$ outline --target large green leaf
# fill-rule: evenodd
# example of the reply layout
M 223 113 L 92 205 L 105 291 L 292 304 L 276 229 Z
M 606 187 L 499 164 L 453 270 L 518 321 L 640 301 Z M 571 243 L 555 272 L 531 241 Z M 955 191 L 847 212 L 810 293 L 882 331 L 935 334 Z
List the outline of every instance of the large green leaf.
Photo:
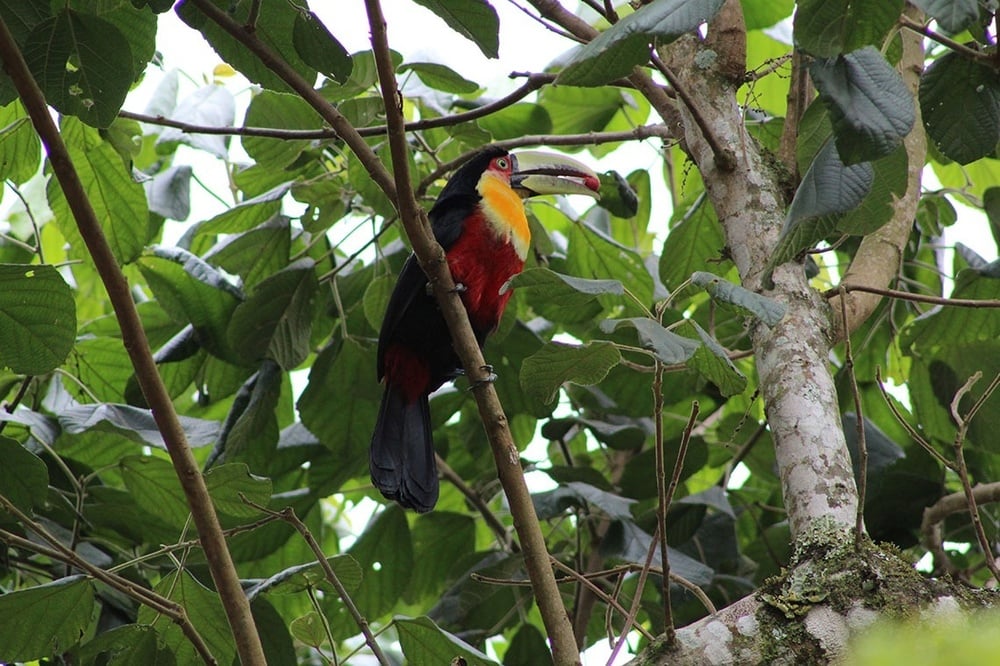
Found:
M 68 652 L 79 643 L 94 614 L 94 584 L 82 575 L 63 578 L 46 584 L 0 594 L 0 661 L 11 663 L 45 659 Z
M 636 318 L 604 320 L 601 324 L 601 330 L 610 333 L 624 326 L 636 329 L 642 347 L 653 352 L 660 361 L 667 364 L 676 364 L 688 362 L 699 347 L 697 342 L 667 330 L 658 322 L 647 317 L 634 317 Z
M 726 349 L 693 320 L 689 320 L 689 324 L 694 328 L 702 343 L 688 362 L 688 365 L 697 371 L 704 377 L 716 385 L 723 396 L 727 397 L 742 393 L 747 387 L 747 378 L 733 363 L 729 358 Z
M 211 0 L 217 9 L 241 25 L 245 25 L 248 21 L 251 5 L 256 5 L 259 11 L 253 34 L 272 50 L 308 82 L 316 80 L 317 70 L 304 61 L 295 47 L 294 32 L 296 20 L 300 15 L 297 7 L 285 2 L 239 3 L 233 4 L 227 0 Z M 242 43 L 212 21 L 191 2 L 184 1 L 178 5 L 177 12 L 181 19 L 191 27 L 201 32 L 222 59 L 233 66 L 253 82 L 272 90 L 289 92 L 291 88 L 259 58 Z
M 48 472 L 45 464 L 40 458 L 29 451 L 16 441 L 7 437 L 0 437 L 0 459 L 3 463 L 0 467 L 0 494 L 24 512 L 30 513 L 34 507 L 44 505 L 48 495 Z
M 705 289 L 716 302 L 733 308 L 742 316 L 752 316 L 759 319 L 769 326 L 775 326 L 783 317 L 786 311 L 785 305 L 770 298 L 761 295 L 729 282 L 711 273 L 699 272 L 692 275 L 692 283 Z
M 463 664 L 473 666 L 497 666 L 497 662 L 456 636 L 443 630 L 427 617 L 421 617 L 412 619 L 398 618 L 394 622 L 403 652 L 409 662 L 414 664 L 453 663 L 459 658 Z
M 350 55 L 341 43 L 333 36 L 315 13 L 310 11 L 298 13 L 293 24 L 293 44 L 296 51 L 308 65 L 341 83 L 345 82 L 350 76 L 353 66 Z
M 719 270 L 718 261 L 724 255 L 725 241 L 724 233 L 711 204 L 705 196 L 700 196 L 688 209 L 684 210 L 679 221 L 675 222 L 664 242 L 659 260 L 659 276 L 668 290 L 676 290 L 697 271 Z
M 975 0 L 913 0 L 915 5 L 934 18 L 947 33 L 956 34 L 970 27 L 979 17 L 979 3 Z
M 607 280 L 585 279 L 557 273 L 547 268 L 531 268 L 511 278 L 510 286 L 533 295 L 532 306 L 538 313 L 554 322 L 567 323 L 578 323 L 588 321 L 595 317 L 604 309 L 597 297 L 601 295 L 609 295 L 619 297 L 624 296 L 624 286 L 617 280 Z
M 239 461 L 247 463 L 254 472 L 266 473 L 273 458 L 279 437 L 276 409 L 281 392 L 283 372 L 278 364 L 272 361 L 264 361 L 260 368 L 240 389 L 234 399 L 229 413 L 223 425 L 216 445 L 206 464 L 211 465 L 220 460 L 228 462 Z
M 242 278 L 245 289 L 249 289 L 288 264 L 291 246 L 290 221 L 286 216 L 278 215 L 251 230 L 239 234 L 226 236 L 220 243 L 203 256 L 206 261 Z
M 401 69 L 399 73 L 413 72 L 424 84 L 433 89 L 455 94 L 468 94 L 476 92 L 479 88 L 478 84 L 463 77 L 451 68 L 441 64 L 426 62 L 406 63 Z
M 76 333 L 76 309 L 71 289 L 56 269 L 48 265 L 0 264 L 0 341 L 0 363 L 15 372 L 30 375 L 40 375 L 51 371 L 63 363 L 72 348 Z
M 155 587 L 155 591 L 182 605 L 189 621 L 194 626 L 219 664 L 231 664 L 237 656 L 227 618 L 218 594 L 203 585 L 185 570 L 167 573 Z M 178 664 L 195 664 L 203 661 L 178 624 L 147 606 L 142 606 L 139 611 L 138 622 L 155 626 L 162 643 L 174 653 Z
M 85 126 L 76 118 L 64 117 L 61 124 L 62 136 L 81 182 L 106 238 L 120 264 L 132 263 L 152 236 L 146 198 L 142 186 L 133 180 L 115 149 L 92 128 Z M 70 246 L 70 257 L 90 259 L 57 179 L 50 178 L 47 188 L 47 196 L 54 215 L 56 224 Z
M 414 0 L 419 4 L 429 9 L 442 19 L 455 31 L 475 43 L 482 53 L 489 58 L 499 58 L 499 18 L 494 8 L 485 0 Z
M 308 103 L 296 95 L 265 90 L 252 98 L 244 120 L 246 126 L 294 130 L 316 130 L 322 127 L 322 119 Z M 284 138 L 276 138 L 248 136 L 242 138 L 242 144 L 248 153 L 258 164 L 275 169 L 284 169 L 297 160 L 302 152 L 310 148 L 313 142 L 305 139 L 295 140 Z
M 881 47 L 886 36 L 895 25 L 903 8 L 904 0 L 884 0 L 877 2 L 867 2 L 863 0 L 800 0 L 796 6 L 794 29 L 795 43 L 803 50 L 817 57 L 830 58 L 867 46 Z
M 557 82 L 564 85 L 589 86 L 600 86 L 617 79 L 629 76 L 635 66 L 648 62 L 652 43 L 660 46 L 668 44 L 712 18 L 722 6 L 722 0 L 656 0 L 622 19 L 601 33 L 578 51 L 557 78 Z
M 391 610 L 407 586 L 413 567 L 413 553 L 411 537 L 403 510 L 394 504 L 382 510 L 367 527 L 348 552 L 361 565 L 364 576 L 361 586 L 354 595 L 354 600 L 361 612 L 367 617 L 377 617 Z
M 254 362 L 266 357 L 275 361 L 286 370 L 293 370 L 310 354 L 311 326 L 318 286 L 312 260 L 304 257 L 257 284 L 245 300 L 235 308 L 228 329 L 229 342 L 245 361 Z
M 958 53 L 948 52 L 933 62 L 924 72 L 921 78 L 919 98 L 922 117 L 928 136 L 946 157 L 964 165 L 985 156 L 994 154 L 1000 135 L 1000 75 L 992 68 Z
M 817 58 L 810 64 L 810 73 L 819 93 L 820 98 L 828 108 L 836 139 L 837 150 L 843 162 L 848 165 L 864 161 L 870 161 L 887 155 L 897 148 L 910 130 L 915 120 L 915 110 L 912 96 L 900 76 L 875 47 L 868 46 L 834 58 Z
M 525 359 L 521 368 L 520 379 L 524 391 L 534 399 L 546 404 L 550 403 L 555 399 L 562 384 L 568 382 L 585 385 L 598 383 L 606 376 L 609 370 L 620 362 L 621 354 L 613 343 L 596 341 L 580 346 L 552 342 L 546 345 L 533 355 Z
M 152 414 L 149 410 L 129 406 L 104 403 L 72 406 L 62 409 L 58 416 L 59 424 L 67 434 L 81 434 L 89 431 L 120 434 L 137 443 L 163 449 L 165 445 Z M 190 446 L 201 447 L 213 443 L 218 434 L 218 422 L 186 416 L 180 416 L 180 422 Z
M 871 164 L 866 162 L 847 166 L 840 160 L 835 143 L 829 140 L 817 155 L 796 191 L 786 217 L 779 244 L 771 259 L 771 267 L 782 264 L 826 237 L 834 230 L 841 215 L 859 206 L 871 189 L 874 178 L 874 170 Z
M 48 102 L 63 113 L 76 116 L 91 126 L 108 127 L 116 117 L 136 76 L 130 43 L 115 24 L 100 17 L 66 8 L 35 26 L 24 45 L 23 52 L 26 61 L 39 83 Z

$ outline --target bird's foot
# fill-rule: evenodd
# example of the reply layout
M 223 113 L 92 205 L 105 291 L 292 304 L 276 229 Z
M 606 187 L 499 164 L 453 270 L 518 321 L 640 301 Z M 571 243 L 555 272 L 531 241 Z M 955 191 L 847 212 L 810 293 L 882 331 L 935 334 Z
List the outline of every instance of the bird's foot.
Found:
M 494 371 L 493 366 L 488 364 L 481 366 L 481 370 L 487 373 L 486 376 L 475 381 L 470 382 L 469 391 L 474 390 L 485 385 L 494 383 L 498 378 Z

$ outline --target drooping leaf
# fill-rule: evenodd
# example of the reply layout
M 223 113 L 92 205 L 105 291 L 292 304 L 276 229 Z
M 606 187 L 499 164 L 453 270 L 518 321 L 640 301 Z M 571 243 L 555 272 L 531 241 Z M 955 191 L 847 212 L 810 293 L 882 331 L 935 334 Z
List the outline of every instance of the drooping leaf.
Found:
M 533 309 L 549 320 L 566 324 L 583 322 L 593 319 L 604 309 L 597 296 L 604 295 L 623 296 L 625 287 L 617 280 L 584 279 L 557 273 L 547 268 L 538 267 L 529 269 L 511 279 L 510 286 L 533 295 L 531 301 Z
M 350 55 L 341 43 L 333 36 L 315 13 L 310 11 L 297 13 L 293 26 L 293 43 L 295 50 L 306 64 L 341 83 L 346 82 L 351 73 L 353 63 Z
M 810 73 L 821 99 L 828 109 L 836 138 L 837 151 L 845 165 L 877 159 L 887 155 L 897 148 L 910 130 L 915 120 L 915 109 L 912 95 L 898 74 L 875 47 L 868 46 L 834 58 L 817 58 L 810 64 Z
M 214 448 L 205 465 L 210 466 L 221 460 L 228 462 L 240 461 L 249 465 L 252 470 L 266 473 L 273 458 L 279 435 L 276 410 L 281 391 L 282 371 L 278 364 L 269 360 L 261 363 L 261 367 L 240 389 L 235 396 Z
M 190 214 L 191 206 L 190 185 L 193 172 L 191 165 L 176 165 L 158 173 L 143 183 L 150 211 L 167 218 L 179 221 L 185 221 Z
M 229 342 L 245 361 L 254 362 L 266 357 L 275 361 L 286 370 L 292 370 L 310 354 L 311 325 L 318 285 L 312 260 L 303 258 L 258 283 L 243 302 L 235 308 L 228 329 Z
M 731 283 L 711 273 L 699 272 L 692 275 L 692 283 L 705 289 L 718 302 L 734 307 L 742 314 L 755 317 L 759 319 L 769 326 L 776 326 L 784 316 L 786 309 L 784 305 L 770 298 L 757 294 L 742 287 Z
M 0 659 L 4 662 L 27 662 L 44 659 L 67 652 L 80 643 L 94 613 L 94 584 L 85 576 L 77 575 L 59 579 L 49 583 L 0 595 Z
M 949 52 L 937 59 L 925 70 L 921 78 L 919 97 L 922 118 L 928 136 L 945 156 L 963 165 L 994 153 L 1000 137 L 1000 75 L 993 69 L 959 53 Z
M 708 270 L 712 268 L 718 270 L 718 263 L 709 263 L 722 257 L 725 246 L 725 236 L 712 206 L 705 196 L 701 196 L 683 213 L 683 217 L 672 227 L 664 243 L 659 261 L 659 276 L 668 290 L 676 290 L 696 272 Z
M 634 317 L 636 318 L 606 320 L 601 322 L 601 329 L 606 332 L 612 332 L 623 326 L 634 328 L 638 334 L 641 345 L 654 353 L 661 362 L 668 364 L 674 364 L 687 363 L 698 347 L 698 343 L 690 339 L 669 331 L 656 321 L 647 317 Z
M 494 8 L 485 0 L 414 0 L 419 4 L 427 8 L 446 22 L 450 28 L 473 42 L 487 58 L 499 58 L 499 18 Z
M 242 278 L 245 289 L 250 289 L 267 277 L 275 273 L 288 264 L 291 244 L 290 229 L 290 221 L 288 217 L 279 215 L 248 231 L 226 237 L 203 256 L 206 261 Z
M 261 506 L 266 506 L 270 500 L 272 491 L 272 483 L 270 479 L 250 474 L 248 467 L 240 462 L 215 466 L 204 474 L 205 483 L 216 509 L 219 513 L 237 518 L 250 519 L 260 517 L 260 510 L 245 502 L 243 498 Z
M 533 355 L 525 359 L 521 368 L 520 379 L 524 391 L 534 399 L 546 404 L 550 403 L 555 399 L 562 384 L 568 382 L 585 385 L 597 383 L 606 376 L 609 370 L 620 362 L 621 355 L 616 346 L 608 342 L 595 341 L 581 346 L 570 345 L 556 342 L 548 343 Z
M 56 269 L 49 265 L 0 264 L 0 340 L 0 363 L 14 371 L 28 375 L 41 375 L 51 371 L 63 363 L 72 348 L 76 335 L 76 308 L 71 289 Z
M 847 166 L 840 160 L 835 143 L 829 140 L 817 155 L 796 191 L 785 219 L 780 242 L 771 259 L 771 266 L 776 266 L 787 261 L 824 238 L 836 228 L 838 217 L 860 205 L 870 190 L 874 179 L 874 170 L 871 164 L 866 162 Z
M 715 15 L 723 4 L 722 0 L 658 0 L 625 17 L 601 33 L 578 51 L 557 77 L 558 84 L 581 86 L 599 86 L 630 75 L 634 67 L 645 63 L 649 59 L 651 44 L 665 45 L 692 31 Z
M 688 362 L 689 366 L 698 371 L 701 375 L 715 384 L 723 396 L 728 397 L 742 393 L 747 387 L 747 378 L 730 360 L 724 347 L 693 320 L 689 320 L 689 325 L 694 328 L 702 343 Z
M 936 20 L 946 33 L 956 34 L 970 27 L 979 17 L 979 3 L 975 0 L 914 0 L 914 4 Z
M 231 93 L 223 86 L 216 84 L 209 84 L 199 89 L 182 100 L 171 112 L 169 116 L 171 120 L 198 126 L 217 127 L 231 127 L 235 120 L 235 102 Z M 178 142 L 206 152 L 220 159 L 228 159 L 229 137 L 224 135 L 188 133 L 176 128 L 167 127 L 160 132 L 157 144 L 170 145 Z
M 126 405 L 102 404 L 74 405 L 62 410 L 58 416 L 59 423 L 65 432 L 71 434 L 79 434 L 89 431 L 119 433 L 137 443 L 163 449 L 165 445 L 156 423 L 150 411 Z M 200 447 L 213 443 L 218 433 L 218 422 L 186 416 L 179 416 L 180 420 L 189 444 L 193 447 Z
M 295 594 L 311 588 L 317 588 L 335 594 L 335 588 L 326 579 L 326 574 L 319 562 L 307 562 L 284 569 L 256 584 L 247 591 L 247 597 L 253 600 L 259 595 L 265 593 L 279 595 Z M 340 583 L 351 593 L 362 583 L 362 571 L 356 560 L 350 555 L 330 556 L 327 561 Z
M 414 664 L 453 663 L 455 659 L 461 659 L 463 663 L 472 666 L 498 666 L 497 662 L 456 636 L 441 629 L 430 618 L 424 617 L 410 619 L 399 617 L 394 622 L 403 652 L 409 662 Z

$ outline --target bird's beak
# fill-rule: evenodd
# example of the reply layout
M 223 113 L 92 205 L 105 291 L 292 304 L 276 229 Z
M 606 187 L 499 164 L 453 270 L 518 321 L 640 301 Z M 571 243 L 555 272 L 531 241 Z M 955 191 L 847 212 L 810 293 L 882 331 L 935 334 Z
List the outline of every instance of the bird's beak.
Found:
M 597 174 L 590 168 L 584 164 L 567 156 L 539 151 L 523 151 L 511 155 L 514 159 L 514 168 L 511 178 L 511 187 L 523 198 L 547 194 L 583 194 L 599 199 L 600 180 Z

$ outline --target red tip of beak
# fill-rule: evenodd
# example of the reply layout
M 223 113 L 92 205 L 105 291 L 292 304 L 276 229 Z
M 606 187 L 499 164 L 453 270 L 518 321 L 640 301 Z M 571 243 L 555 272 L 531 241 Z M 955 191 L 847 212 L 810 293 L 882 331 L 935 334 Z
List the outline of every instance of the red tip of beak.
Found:
M 600 180 L 595 176 L 587 176 L 583 178 L 583 184 L 589 189 L 596 192 L 600 190 Z

